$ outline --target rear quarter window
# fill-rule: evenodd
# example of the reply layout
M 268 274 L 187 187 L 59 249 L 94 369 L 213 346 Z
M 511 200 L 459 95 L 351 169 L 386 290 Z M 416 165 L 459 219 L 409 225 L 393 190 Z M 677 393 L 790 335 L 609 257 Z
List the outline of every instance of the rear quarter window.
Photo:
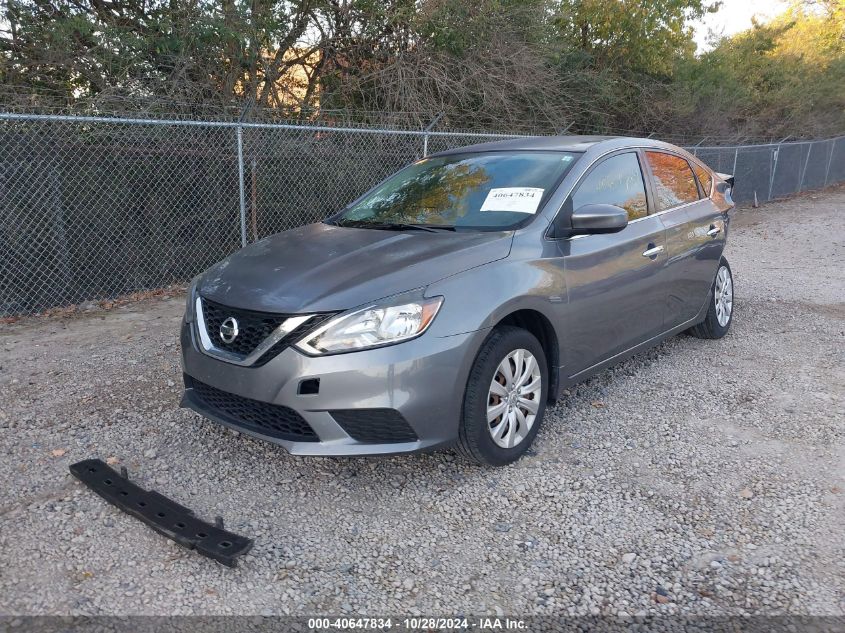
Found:
M 689 164 L 685 159 L 668 153 L 648 151 L 645 154 L 654 179 L 657 211 L 663 211 L 684 204 L 697 201 L 700 197 L 695 177 Z
M 709 197 L 712 192 L 712 177 L 708 169 L 694 163 L 693 167 L 703 191 L 705 197 Z

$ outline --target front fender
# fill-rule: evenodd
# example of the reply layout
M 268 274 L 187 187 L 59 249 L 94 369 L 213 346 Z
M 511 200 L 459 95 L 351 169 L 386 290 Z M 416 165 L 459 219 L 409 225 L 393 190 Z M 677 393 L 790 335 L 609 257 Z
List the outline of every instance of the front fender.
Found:
M 430 285 L 425 292 L 427 296 L 441 295 L 445 297 L 443 307 L 431 327 L 432 333 L 438 336 L 447 336 L 491 328 L 508 315 L 518 310 L 535 310 L 547 318 L 557 328 L 556 306 L 566 302 L 567 292 L 564 277 L 551 261 L 542 259 L 517 261 L 508 258 L 463 272 Z

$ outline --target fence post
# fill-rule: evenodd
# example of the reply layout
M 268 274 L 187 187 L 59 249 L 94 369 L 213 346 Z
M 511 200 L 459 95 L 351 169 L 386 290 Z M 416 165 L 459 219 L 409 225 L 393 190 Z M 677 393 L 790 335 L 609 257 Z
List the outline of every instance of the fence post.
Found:
M 808 150 L 806 159 L 805 159 L 803 168 L 800 171 L 800 176 L 798 188 L 798 192 L 802 191 L 803 182 L 806 175 L 806 172 L 809 161 L 810 155 L 813 148 L 814 142 L 811 142 L 807 144 L 808 146 Z M 800 163 L 799 166 L 800 169 Z
M 833 138 L 830 142 L 831 143 L 829 159 L 828 159 L 825 177 L 824 182 L 824 187 L 827 187 L 829 176 L 830 167 L 831 167 L 832 158 L 835 148 L 836 143 L 838 139 Z
M 242 124 L 252 105 L 251 98 L 245 105 L 243 110 L 238 120 L 238 124 L 236 129 L 239 182 L 239 200 L 240 216 L 241 244 L 243 248 L 247 245 L 246 211 L 245 206 L 245 176 L 243 152 L 243 129 Z
M 429 133 L 444 115 L 444 112 L 439 112 L 435 117 L 424 130 L 423 151 L 423 158 L 427 157 L 428 153 L 428 149 Z
M 240 216 L 241 244 L 243 248 L 247 245 L 246 219 L 245 202 L 245 197 L 243 147 L 243 141 L 242 126 L 239 124 L 236 129 L 237 139 L 237 152 L 239 180 L 239 198 Z
M 566 127 L 556 132 L 557 137 L 558 136 L 562 136 L 566 134 L 573 126 L 574 125 L 574 121 L 569 123 Z
M 256 159 L 253 155 L 251 162 L 251 169 L 250 173 L 251 181 L 251 192 L 250 215 L 250 221 L 253 242 L 258 240 L 257 214 L 257 177 L 256 173 L 257 163 Z
M 772 199 L 773 183 L 778 163 L 779 153 L 781 146 L 781 140 L 773 150 L 770 158 L 771 168 L 770 179 L 770 183 L 768 191 L 767 201 Z

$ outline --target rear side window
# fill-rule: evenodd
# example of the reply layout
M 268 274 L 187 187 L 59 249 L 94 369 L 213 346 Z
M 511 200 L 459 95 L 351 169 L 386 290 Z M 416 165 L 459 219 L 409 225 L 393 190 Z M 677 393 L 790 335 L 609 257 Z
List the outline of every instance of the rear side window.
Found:
M 589 204 L 611 204 L 627 210 L 629 221 L 646 216 L 648 211 L 642 171 L 636 153 L 626 153 L 613 156 L 600 163 L 586 176 L 572 196 L 573 210 Z
M 694 175 L 687 161 L 681 157 L 661 152 L 646 151 L 645 153 L 654 178 L 657 211 L 663 211 L 687 203 L 697 201 L 699 197 L 698 189 Z
M 694 169 L 702 188 L 705 197 L 710 197 L 712 186 L 712 177 L 707 169 L 697 164 L 694 164 Z

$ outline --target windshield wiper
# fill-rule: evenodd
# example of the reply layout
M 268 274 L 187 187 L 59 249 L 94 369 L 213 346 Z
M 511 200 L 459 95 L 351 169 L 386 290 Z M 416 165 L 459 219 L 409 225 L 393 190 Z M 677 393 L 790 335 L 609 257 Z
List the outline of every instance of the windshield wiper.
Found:
M 448 231 L 455 232 L 455 227 L 451 226 L 431 225 L 407 223 L 376 223 L 359 220 L 340 220 L 336 221 L 338 226 L 346 227 L 363 228 L 383 230 L 392 230 L 397 231 L 416 230 L 430 232 Z
M 373 228 L 383 230 L 404 231 L 413 230 L 417 230 L 429 232 L 438 232 L 434 229 L 421 224 L 401 223 L 383 223 L 370 225 Z
M 454 226 L 444 225 L 416 224 L 404 223 L 400 223 L 401 230 L 423 230 L 431 232 L 443 232 L 441 231 L 455 232 L 456 228 Z

